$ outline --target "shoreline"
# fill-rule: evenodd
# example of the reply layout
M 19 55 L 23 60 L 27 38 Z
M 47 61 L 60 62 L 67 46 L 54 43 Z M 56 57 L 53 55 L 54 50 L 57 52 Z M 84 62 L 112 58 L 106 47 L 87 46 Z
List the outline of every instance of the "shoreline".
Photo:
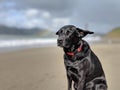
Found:
M 51 43 L 50 45 L 50 42 L 48 46 L 48 44 L 41 45 L 43 44 L 40 45 L 28 46 L 13 47 L 5 48 L 0 48 L 0 54 L 5 53 L 11 53 L 14 52 L 12 53 L 16 52 L 23 51 L 36 49 L 45 48 L 51 48 L 55 47 L 56 49 L 56 47 L 61 48 L 59 47 L 58 47 L 56 43 Z M 103 42 L 88 42 L 90 46 L 90 47 L 98 45 L 111 45 L 109 44 L 114 45 L 119 45 L 120 43 L 119 42 L 115 43 L 107 41 Z
M 49 44 L 49 46 L 47 45 L 40 45 L 42 46 L 38 45 L 32 46 L 27 46 L 15 47 L 1 48 L 0 49 L 0 54 L 3 53 L 8 53 L 17 52 L 21 51 L 34 49 L 39 48 L 37 49 L 41 48 L 52 47 L 57 47 L 57 45 L 55 44 Z

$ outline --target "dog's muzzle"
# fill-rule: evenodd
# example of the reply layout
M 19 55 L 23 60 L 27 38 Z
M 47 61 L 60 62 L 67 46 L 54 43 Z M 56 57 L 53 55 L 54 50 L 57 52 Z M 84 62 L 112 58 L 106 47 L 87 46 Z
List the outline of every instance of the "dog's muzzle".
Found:
M 66 39 L 62 40 L 63 39 L 58 39 L 57 41 L 57 45 L 61 47 L 69 48 L 70 46 L 70 41 Z
M 63 40 L 57 40 L 57 45 L 61 47 L 63 47 Z

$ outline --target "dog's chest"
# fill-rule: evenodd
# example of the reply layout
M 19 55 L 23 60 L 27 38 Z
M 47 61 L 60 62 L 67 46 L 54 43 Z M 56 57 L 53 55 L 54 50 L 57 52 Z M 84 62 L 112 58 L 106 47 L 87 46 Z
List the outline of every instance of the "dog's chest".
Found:
M 87 71 L 88 67 L 89 67 L 87 58 L 83 58 L 82 60 L 78 60 L 74 61 L 66 59 L 65 58 L 64 62 L 66 69 L 68 75 L 71 76 L 75 77 L 77 79 L 81 77 L 81 73 L 82 75 L 84 71 L 84 73 Z

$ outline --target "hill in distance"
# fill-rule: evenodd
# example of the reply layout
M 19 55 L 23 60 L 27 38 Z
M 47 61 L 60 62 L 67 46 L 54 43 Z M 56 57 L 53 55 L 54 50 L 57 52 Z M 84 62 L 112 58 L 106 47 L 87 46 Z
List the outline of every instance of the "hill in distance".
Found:
M 106 35 L 107 37 L 112 38 L 120 38 L 120 27 L 116 27 L 118 28 L 115 28 Z
M 42 37 L 46 38 L 45 37 L 47 38 L 50 37 L 55 37 L 55 33 L 49 30 L 40 28 L 33 28 L 29 29 L 23 28 L 11 27 L 0 25 L 0 35 L 11 35 L 24 36 L 29 36 Z

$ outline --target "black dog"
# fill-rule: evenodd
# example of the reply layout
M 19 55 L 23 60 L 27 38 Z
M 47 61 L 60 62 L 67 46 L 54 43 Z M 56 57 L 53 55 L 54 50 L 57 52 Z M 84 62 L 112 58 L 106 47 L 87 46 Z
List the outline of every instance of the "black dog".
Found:
M 101 64 L 98 58 L 97 57 L 90 48 L 88 43 L 81 38 L 85 37 L 88 34 L 92 34 L 94 33 L 90 31 L 86 31 L 76 27 L 72 25 L 67 25 L 63 27 L 55 34 L 58 35 L 58 39 L 57 42 L 58 46 L 63 47 L 64 53 L 65 51 L 64 58 L 64 62 L 66 69 L 67 76 L 68 82 L 68 90 L 72 90 L 72 80 L 74 83 L 74 89 L 77 90 L 107 90 L 107 86 L 105 77 L 104 72 L 102 68 Z

